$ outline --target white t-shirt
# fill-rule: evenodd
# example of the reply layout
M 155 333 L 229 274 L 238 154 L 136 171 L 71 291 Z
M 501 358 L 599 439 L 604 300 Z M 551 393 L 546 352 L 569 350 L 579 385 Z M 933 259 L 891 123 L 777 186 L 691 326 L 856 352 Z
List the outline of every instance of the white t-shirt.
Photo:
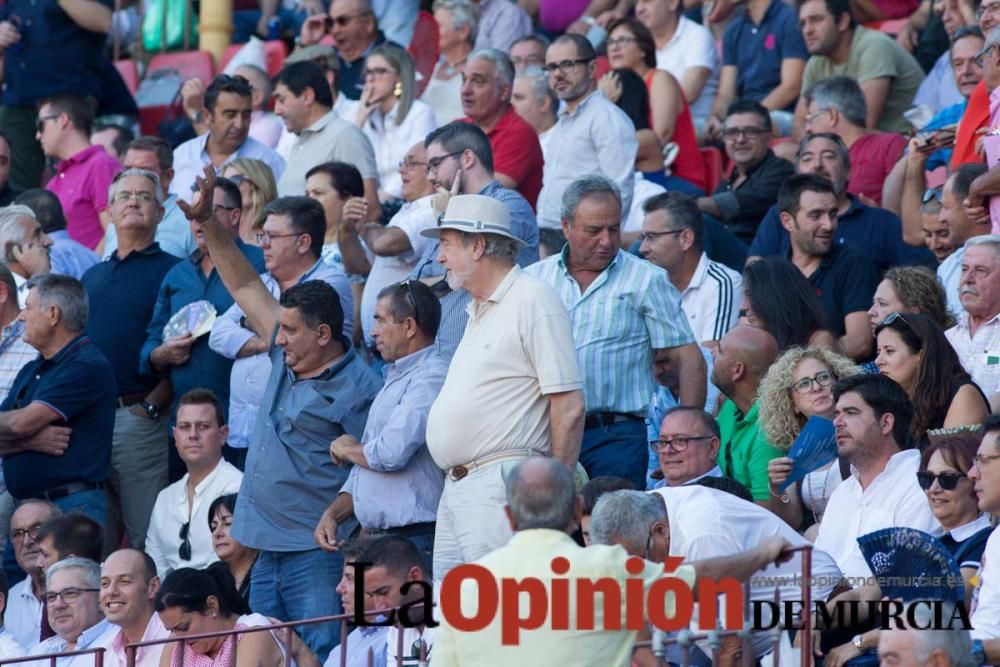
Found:
M 680 82 L 689 67 L 704 67 L 712 71 L 697 100 L 689 101 L 691 112 L 696 124 L 700 125 L 710 115 L 712 106 L 718 87 L 720 68 L 719 53 L 712 35 L 708 29 L 682 16 L 674 35 L 664 47 L 656 50 L 657 68 L 668 71 Z
M 988 539 L 981 561 L 981 566 L 978 574 L 980 584 L 973 598 L 971 621 L 973 628 L 970 633 L 973 639 L 1000 639 L 1000 531 L 995 529 Z
M 621 231 L 630 233 L 641 232 L 645 214 L 643 210 L 643 205 L 648 199 L 666 191 L 662 185 L 645 179 L 642 173 L 637 171 L 635 175 L 632 201 L 628 215 Z

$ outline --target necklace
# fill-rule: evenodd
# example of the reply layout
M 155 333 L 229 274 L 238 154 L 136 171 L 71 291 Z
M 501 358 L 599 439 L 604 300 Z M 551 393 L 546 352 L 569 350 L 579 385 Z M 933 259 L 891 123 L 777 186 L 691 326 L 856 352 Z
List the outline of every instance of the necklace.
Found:
M 441 70 L 443 74 L 443 78 L 452 78 L 464 65 L 467 59 L 465 58 L 454 64 L 449 63 L 446 58 L 442 55 L 441 59 L 442 65 Z

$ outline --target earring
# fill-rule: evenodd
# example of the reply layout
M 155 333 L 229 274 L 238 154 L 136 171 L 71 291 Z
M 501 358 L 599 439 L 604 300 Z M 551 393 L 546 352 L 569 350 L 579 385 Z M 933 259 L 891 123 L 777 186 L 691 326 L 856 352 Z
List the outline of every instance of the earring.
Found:
M 397 81 L 394 88 L 394 96 L 398 98 L 401 97 L 403 90 L 401 82 Z

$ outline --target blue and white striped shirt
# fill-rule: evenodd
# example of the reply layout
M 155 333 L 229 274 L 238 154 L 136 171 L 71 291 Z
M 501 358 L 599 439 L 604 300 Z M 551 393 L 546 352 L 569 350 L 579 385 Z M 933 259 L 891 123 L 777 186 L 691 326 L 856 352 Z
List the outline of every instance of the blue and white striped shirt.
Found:
M 569 245 L 559 254 L 550 257 L 524 270 L 555 288 L 572 319 L 575 344 L 584 379 L 584 392 L 587 412 L 629 413 L 644 418 L 656 385 L 652 369 L 654 350 L 676 347 L 696 342 L 681 306 L 681 296 L 671 283 L 665 270 L 620 250 L 608 266 L 582 294 L 578 283 L 568 271 Z

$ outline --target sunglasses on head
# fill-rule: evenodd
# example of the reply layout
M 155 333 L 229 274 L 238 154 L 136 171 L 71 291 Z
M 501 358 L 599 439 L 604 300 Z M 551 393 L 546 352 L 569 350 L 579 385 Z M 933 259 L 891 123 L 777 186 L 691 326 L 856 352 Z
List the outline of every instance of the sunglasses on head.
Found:
M 930 489 L 936 479 L 941 489 L 949 491 L 954 490 L 962 479 L 966 479 L 965 475 L 953 472 L 932 473 L 928 471 L 919 471 L 917 474 L 918 483 L 921 488 L 926 491 Z
M 882 321 L 881 326 L 890 325 L 898 320 L 902 322 L 908 328 L 913 329 L 909 323 L 900 312 L 892 312 Z

